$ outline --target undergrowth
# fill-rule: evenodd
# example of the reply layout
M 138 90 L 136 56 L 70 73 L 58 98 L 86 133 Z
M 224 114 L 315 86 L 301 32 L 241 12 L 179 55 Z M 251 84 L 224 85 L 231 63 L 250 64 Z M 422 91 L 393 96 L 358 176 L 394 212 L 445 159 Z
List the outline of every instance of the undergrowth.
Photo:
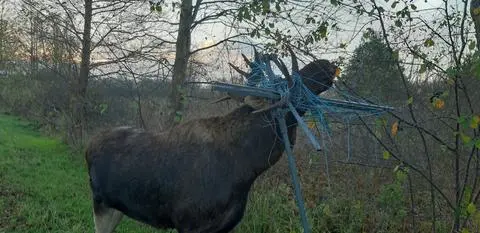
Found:
M 44 137 L 37 130 L 35 124 L 10 116 L 0 115 L 0 232 L 10 233 L 17 232 L 48 233 L 63 232 L 75 233 L 93 232 L 92 210 L 88 185 L 88 178 L 82 155 L 73 152 L 58 139 Z M 309 208 L 308 216 L 313 227 L 313 232 L 372 232 L 371 224 L 381 227 L 377 232 L 404 232 L 403 221 L 406 215 L 402 189 L 398 183 L 385 187 L 378 197 L 373 197 L 379 206 L 369 206 L 367 201 L 333 194 L 323 200 L 307 200 Z M 234 232 L 276 232 L 280 233 L 303 232 L 290 183 L 281 183 L 274 185 L 259 180 L 250 195 L 245 217 Z M 163 232 L 124 217 L 121 224 L 117 227 L 116 232 Z

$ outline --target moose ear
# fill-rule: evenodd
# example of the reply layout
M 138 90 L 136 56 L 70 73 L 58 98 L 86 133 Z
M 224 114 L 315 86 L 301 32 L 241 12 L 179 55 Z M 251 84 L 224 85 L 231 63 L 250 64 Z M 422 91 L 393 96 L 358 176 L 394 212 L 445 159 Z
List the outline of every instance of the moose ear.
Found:
M 243 76 L 243 77 L 248 78 L 249 74 L 246 72 L 242 70 L 238 67 L 229 62 L 228 64 L 236 71 Z
M 252 67 L 253 63 L 246 57 L 247 56 L 242 53 L 241 55 L 243 58 L 245 62 L 248 66 Z

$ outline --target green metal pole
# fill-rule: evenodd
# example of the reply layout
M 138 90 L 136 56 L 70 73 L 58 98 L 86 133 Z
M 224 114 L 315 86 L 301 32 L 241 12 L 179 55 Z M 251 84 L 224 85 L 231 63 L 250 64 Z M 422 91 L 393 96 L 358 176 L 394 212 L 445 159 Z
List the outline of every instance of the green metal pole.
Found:
M 310 228 L 306 214 L 303 197 L 302 198 L 301 188 L 299 183 L 295 160 L 292 150 L 288 135 L 287 127 L 285 119 L 283 114 L 278 114 L 276 118 L 277 118 L 281 132 L 285 147 L 285 149 L 288 159 L 289 167 L 294 187 L 295 195 L 304 231 L 304 233 L 311 233 Z M 279 109 L 279 111 L 283 113 L 285 112 Z

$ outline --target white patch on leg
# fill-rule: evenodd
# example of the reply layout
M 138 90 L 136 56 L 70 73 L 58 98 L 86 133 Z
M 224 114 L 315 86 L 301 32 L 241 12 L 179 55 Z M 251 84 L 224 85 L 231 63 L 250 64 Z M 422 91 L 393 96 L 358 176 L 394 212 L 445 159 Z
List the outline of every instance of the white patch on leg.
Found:
M 121 220 L 123 216 L 123 213 L 114 209 L 109 208 L 105 208 L 105 209 L 101 211 L 101 214 L 97 214 L 94 212 L 95 233 L 112 233 Z

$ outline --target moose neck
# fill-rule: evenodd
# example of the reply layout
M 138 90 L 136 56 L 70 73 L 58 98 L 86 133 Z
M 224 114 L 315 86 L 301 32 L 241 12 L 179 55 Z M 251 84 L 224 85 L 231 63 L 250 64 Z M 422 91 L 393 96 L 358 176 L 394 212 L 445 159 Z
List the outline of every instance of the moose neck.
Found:
M 268 169 L 275 164 L 276 164 L 283 154 L 285 150 L 285 144 L 283 139 L 282 132 L 280 125 L 279 119 L 275 119 L 278 117 L 284 117 L 287 128 L 287 135 L 290 142 L 291 147 L 294 147 L 296 140 L 297 121 L 293 114 L 289 110 L 283 115 L 274 115 L 280 113 L 275 113 L 276 109 L 267 115 L 269 115 L 275 127 L 271 128 L 270 131 L 274 134 L 270 137 L 272 138 L 271 145 L 271 153 L 265 153 L 266 157 L 262 158 L 265 163 L 258 170 L 262 172 Z M 304 112 L 299 111 L 299 115 L 302 116 L 304 115 Z
M 255 109 L 247 105 L 243 105 L 230 113 L 223 118 L 222 122 L 229 126 L 231 133 L 225 132 L 233 136 L 229 146 L 238 154 L 238 160 L 239 170 L 250 173 L 251 175 L 249 180 L 253 181 L 258 176 L 275 164 L 281 157 L 285 149 L 278 121 L 271 112 L 257 113 L 252 113 Z M 292 145 L 294 144 L 295 138 L 296 125 L 294 121 L 294 117 L 287 115 L 286 118 L 287 124 L 288 136 Z

